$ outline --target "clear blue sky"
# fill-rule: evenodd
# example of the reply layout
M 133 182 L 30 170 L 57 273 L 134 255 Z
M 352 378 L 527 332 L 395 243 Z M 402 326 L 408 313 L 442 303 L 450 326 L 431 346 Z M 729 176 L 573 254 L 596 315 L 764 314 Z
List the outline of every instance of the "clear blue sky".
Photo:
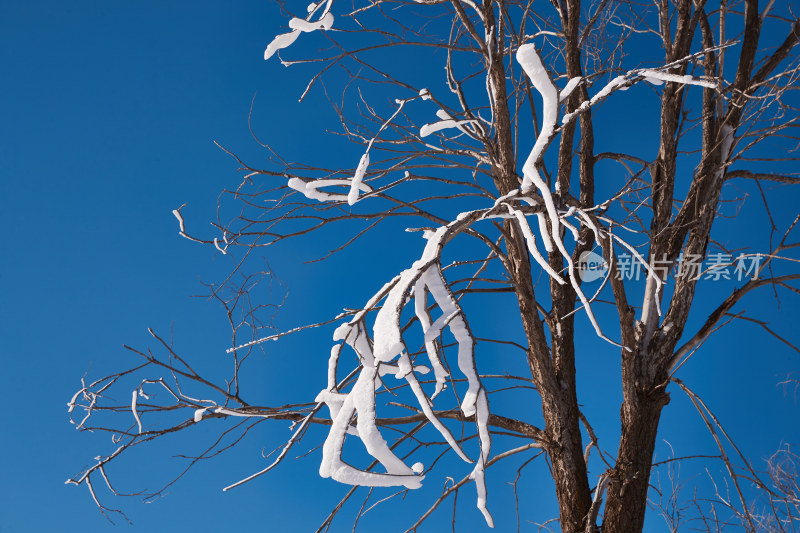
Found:
M 32 1 L 0 4 L 0 163 L 2 250 L 0 254 L 0 340 L 2 408 L 0 412 L 0 529 L 2 533 L 68 531 L 312 531 L 347 487 L 316 477 L 319 455 L 285 464 L 277 471 L 237 490 L 222 494 L 221 487 L 263 467 L 258 439 L 215 463 L 199 467 L 162 499 L 146 505 L 136 498 L 108 500 L 110 506 L 122 506 L 134 522 L 113 528 L 97 510 L 84 487 L 65 486 L 63 482 L 112 446 L 107 436 L 79 434 L 67 422 L 66 403 L 79 386 L 81 376 L 97 377 L 130 361 L 122 343 L 142 348 L 152 344 L 145 328 L 152 327 L 168 337 L 172 328 L 177 349 L 195 360 L 222 358 L 230 336 L 222 312 L 213 304 L 188 296 L 204 292 L 198 279 L 215 280 L 231 266 L 223 257 L 179 237 L 171 210 L 186 202 L 187 220 L 202 230 L 215 215 L 218 191 L 238 183 L 234 162 L 211 143 L 216 139 L 257 164 L 265 159 L 248 132 L 247 117 L 253 95 L 258 92 L 253 118 L 256 131 L 298 160 L 307 145 L 325 138 L 302 122 L 330 112 L 320 90 L 302 107 L 296 103 L 309 71 L 263 61 L 263 49 L 283 24 L 274 6 L 262 1 L 163 3 Z M 797 356 L 752 326 L 738 325 L 705 346 L 705 353 L 691 362 L 680 376 L 702 393 L 756 463 L 783 444 L 799 442 L 797 394 L 775 386 L 787 373 L 800 370 Z M 419 248 L 414 238 L 401 234 L 404 256 L 382 238 L 368 241 L 386 262 L 364 275 L 365 286 L 354 301 L 341 301 L 343 291 L 308 267 L 290 266 L 316 256 L 301 245 L 274 249 L 267 258 L 290 288 L 290 302 L 276 323 L 283 328 L 334 315 L 342 307 L 361 305 L 372 290 L 410 263 Z M 304 391 L 290 400 L 303 401 L 323 387 L 330 330 L 284 345 L 267 355 L 283 361 L 308 357 L 318 369 L 308 383 L 295 384 L 265 372 L 262 384 L 277 394 Z M 590 416 L 605 417 L 599 430 L 612 439 L 616 432 L 618 355 L 610 350 L 585 358 L 581 380 L 609 376 L 613 383 L 582 399 Z M 663 420 L 663 435 L 680 452 L 710 452 L 713 444 L 686 401 L 675 392 Z M 155 486 L 164 469 L 176 469 L 171 449 L 153 448 L 116 473 L 126 491 Z M 470 488 L 458 499 L 465 531 L 484 531 Z M 773 328 L 794 337 L 795 308 L 789 296 Z M 526 498 L 550 506 L 549 486 L 543 478 L 528 481 Z M 378 513 L 397 519 L 406 503 L 375 510 L 364 531 L 376 531 Z M 510 509 L 508 489 L 489 501 L 496 516 Z M 750 311 L 773 309 L 769 298 L 753 298 L 745 307 Z M 322 143 L 315 147 L 314 158 L 339 157 Z M 431 474 L 432 497 L 449 472 Z M 274 424 L 264 431 L 283 437 L 285 427 Z M 728 285 L 709 295 L 708 303 L 733 288 Z M 449 525 L 448 512 L 430 526 Z M 495 472 L 512 481 L 514 468 Z M 347 518 L 333 531 L 350 531 Z M 523 520 L 540 516 L 534 505 Z M 789 201 L 776 216 L 791 214 Z M 652 531 L 662 530 L 651 520 Z

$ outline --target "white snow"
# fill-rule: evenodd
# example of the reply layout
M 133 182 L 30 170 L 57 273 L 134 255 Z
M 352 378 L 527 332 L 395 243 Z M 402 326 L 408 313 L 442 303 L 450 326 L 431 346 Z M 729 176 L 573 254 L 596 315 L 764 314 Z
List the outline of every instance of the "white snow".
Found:
M 600 101 L 606 98 L 614 91 L 623 87 L 629 80 L 627 75 L 620 75 L 613 79 L 588 101 L 584 101 L 578 109 L 571 113 L 565 114 L 562 120 L 562 124 L 566 124 L 581 112 L 595 105 Z
M 509 212 L 513 214 L 517 220 L 520 226 L 526 241 L 529 252 L 533 257 L 539 266 L 543 269 L 554 279 L 561 285 L 566 283 L 560 275 L 552 269 L 549 264 L 541 254 L 538 249 L 535 242 L 535 238 L 525 216 L 521 211 L 514 209 L 509 205 L 507 205 Z M 547 236 L 546 227 L 543 231 L 539 225 L 543 235 Z M 540 222 L 543 219 L 539 218 Z
M 369 164 L 369 154 L 367 151 L 361 158 L 357 167 L 355 174 L 350 183 L 350 191 L 347 197 L 348 204 L 351 205 L 355 204 L 359 197 L 359 191 L 362 185 L 362 181 Z
M 659 85 L 664 82 L 671 82 L 689 85 L 695 85 L 715 89 L 717 84 L 714 82 L 692 77 L 691 75 L 678 75 L 660 71 L 648 69 L 642 69 L 637 72 L 649 82 Z
M 540 233 L 542 237 L 546 251 L 549 253 L 554 251 L 552 240 L 547 229 L 546 218 L 543 213 L 537 213 L 536 215 Z
M 424 283 L 420 280 L 414 285 L 415 312 L 424 333 L 426 352 L 433 368 L 436 380 L 436 384 L 434 392 L 431 396 L 431 401 L 446 387 L 446 380 L 449 374 L 440 360 L 436 343 L 430 334 L 431 318 L 427 310 L 427 292 Z
M 476 505 L 483 515 L 489 527 L 494 527 L 493 518 L 487 507 L 487 491 L 485 481 L 485 466 L 488 461 L 491 445 L 491 440 L 488 428 L 488 424 L 489 410 L 487 396 L 485 390 L 481 389 L 477 404 L 477 413 L 476 417 L 478 424 L 479 434 L 481 449 L 481 455 L 470 477 L 475 481 L 477 494 L 477 500 Z
M 138 426 L 138 432 L 141 433 L 142 431 L 142 424 L 141 420 L 137 411 L 138 390 L 134 389 L 132 393 L 132 398 L 131 407 L 132 413 Z
M 318 21 L 312 22 L 302 19 L 296 17 L 290 20 L 289 27 L 294 30 L 298 30 L 302 32 L 312 32 L 320 29 L 325 30 L 331 29 L 334 21 L 333 13 L 327 12 Z
M 179 229 L 181 234 L 185 234 L 185 223 L 179 209 L 176 209 L 172 211 L 173 215 L 175 216 L 179 223 Z
M 264 59 L 267 60 L 276 52 L 289 46 L 295 41 L 301 32 L 297 30 L 291 32 L 277 35 L 265 50 Z
M 287 183 L 287 186 L 303 194 L 308 198 L 320 201 L 349 201 L 348 195 L 336 193 L 330 193 L 318 190 L 322 187 L 335 186 L 342 186 L 351 187 L 352 183 L 352 179 L 321 179 L 304 181 L 299 178 L 290 178 Z M 364 183 L 358 183 L 358 189 L 364 192 L 372 192 L 372 188 Z
M 298 18 L 291 19 L 288 26 L 294 30 L 291 32 L 277 35 L 267 47 L 264 54 L 264 59 L 267 60 L 276 52 L 289 46 L 295 42 L 301 32 L 312 32 L 318 30 L 327 30 L 331 29 L 334 21 L 334 15 L 329 12 L 329 5 L 322 17 L 316 21 L 310 21 Z M 309 6 L 310 14 L 317 8 L 317 5 L 313 4 Z
M 173 215 L 175 216 L 179 223 L 179 235 L 190 240 L 197 242 L 203 242 L 190 236 L 185 232 L 185 223 L 180 211 L 184 206 L 185 204 L 180 207 L 172 211 Z
M 213 240 L 214 244 L 218 251 L 225 255 L 227 254 L 226 248 L 228 247 L 223 248 L 219 245 L 218 238 L 215 237 Z
M 531 189 L 534 184 L 541 189 L 544 184 L 539 175 L 536 165 L 554 134 L 558 109 L 558 90 L 552 81 L 549 74 L 545 68 L 538 52 L 533 44 L 529 43 L 520 47 L 516 54 L 517 60 L 529 78 L 535 89 L 541 94 L 543 101 L 542 126 L 538 137 L 523 167 L 523 179 L 522 192 L 524 193 Z
M 477 372 L 474 356 L 474 341 L 461 308 L 442 275 L 439 256 L 446 240 L 488 213 L 484 210 L 462 213 L 450 224 L 428 232 L 426 244 L 420 258 L 375 294 L 364 308 L 348 322 L 337 327 L 334 333 L 334 341 L 344 341 L 355 350 L 361 363 L 361 369 L 356 383 L 347 394 L 335 391 L 336 367 L 341 353 L 338 344 L 331 352 L 328 369 L 328 388 L 317 395 L 317 401 L 326 403 L 331 411 L 332 425 L 324 444 L 320 475 L 351 484 L 373 486 L 402 486 L 418 489 L 423 478 L 424 466 L 419 462 L 410 468 L 391 451 L 376 425 L 375 392 L 381 383 L 380 375 L 394 374 L 396 379 L 405 379 L 421 410 L 459 457 L 466 461 L 471 462 L 448 429 L 436 416 L 432 408 L 432 398 L 426 395 L 416 375 L 430 370 L 423 365 L 414 365 L 405 347 L 400 324 L 400 315 L 413 294 L 415 310 L 424 333 L 426 349 L 437 381 L 434 396 L 442 390 L 448 375 L 438 353 L 435 339 L 446 326 L 456 339 L 458 346 L 457 365 L 469 383 L 460 409 L 467 416 L 476 415 L 481 449 L 481 455 L 473 471 L 473 478 L 478 486 L 478 505 L 491 525 L 491 516 L 486 509 L 486 494 L 483 471 L 490 449 L 488 425 L 489 410 L 486 395 Z M 387 473 L 383 474 L 359 470 L 342 460 L 342 450 L 346 433 L 353 434 L 351 422 L 357 414 L 357 434 L 369 453 L 383 465 Z M 367 313 L 375 309 L 380 300 L 384 300 L 375 318 L 371 343 L 364 324 Z M 427 294 L 431 295 L 442 314 L 436 321 L 432 321 L 428 311 Z M 390 362 L 397 357 L 396 365 Z
M 374 383 L 377 377 L 377 367 L 365 364 L 352 390 L 347 394 L 337 415 L 333 420 L 331 428 L 323 446 L 323 457 L 319 472 L 322 477 L 330 477 L 340 482 L 355 485 L 378 486 L 396 486 L 401 485 L 411 489 L 419 488 L 424 476 L 418 475 L 393 453 L 375 425 Z M 368 472 L 354 468 L 342 460 L 341 455 L 345 436 L 352 416 L 358 412 L 357 426 L 358 434 L 368 452 L 386 468 L 387 474 Z
M 564 88 L 560 93 L 559 101 L 563 101 L 567 99 L 578 85 L 583 81 L 583 77 L 574 77 L 569 80 L 567 84 Z
M 430 124 L 424 124 L 420 129 L 420 137 L 425 137 L 444 129 L 453 128 L 458 128 L 463 133 L 470 135 L 472 134 L 462 126 L 465 126 L 463 125 L 478 122 L 475 120 L 462 120 L 460 121 L 453 118 L 446 112 L 440 109 L 436 114 L 441 120 L 438 122 Z

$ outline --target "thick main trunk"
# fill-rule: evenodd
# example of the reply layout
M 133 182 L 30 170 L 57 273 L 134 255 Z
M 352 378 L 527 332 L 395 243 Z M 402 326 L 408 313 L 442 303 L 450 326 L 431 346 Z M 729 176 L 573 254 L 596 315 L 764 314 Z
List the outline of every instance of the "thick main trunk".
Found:
M 543 443 L 550 458 L 559 506 L 561 530 L 567 532 L 582 532 L 591 503 L 591 497 L 582 447 L 576 391 L 572 318 L 566 319 L 558 339 L 553 339 L 552 357 L 535 297 L 528 249 L 524 238 L 516 224 L 507 221 L 505 225 L 509 273 L 514 282 L 521 316 L 529 346 L 528 361 L 533 381 L 541 394 L 547 442 Z M 511 121 L 506 90 L 506 75 L 503 59 L 503 47 L 488 51 L 494 55 L 488 74 L 493 90 L 493 106 L 496 126 L 494 142 L 488 150 L 493 156 L 493 176 L 499 193 L 505 194 L 519 186 L 516 171 L 516 156 L 513 149 Z M 560 304 L 553 313 L 563 317 L 574 306 L 574 294 L 567 296 L 560 294 L 558 299 Z M 486 25 L 494 27 L 495 21 L 492 9 L 485 9 Z M 568 144 L 571 151 L 573 127 L 571 127 Z M 563 174 L 569 176 L 569 169 L 564 169 Z
M 662 409 L 669 401 L 669 395 L 660 387 L 652 387 L 640 388 L 646 378 L 635 380 L 631 391 L 627 393 L 621 409 L 621 421 L 622 431 L 615 470 L 607 489 L 603 531 L 611 533 L 635 533 L 643 530 L 653 453 Z
M 583 531 L 591 503 L 591 497 L 588 481 L 586 467 L 582 453 L 582 448 L 577 402 L 573 400 L 575 396 L 566 391 L 555 401 L 543 401 L 543 412 L 546 424 L 546 433 L 553 442 L 548 448 L 559 507 L 561 530 L 569 533 Z
M 521 235 L 513 224 L 507 223 L 506 227 L 510 234 L 507 250 L 524 329 L 529 343 L 528 360 L 532 378 L 540 393 L 547 440 L 544 444 L 552 465 L 552 474 L 555 483 L 562 531 L 569 532 L 582 531 L 591 503 L 591 497 L 583 451 L 575 384 L 574 357 L 551 357 L 542 322 L 535 301 L 527 250 Z M 556 346 L 554 342 L 554 350 L 574 351 L 573 346 L 565 344 Z M 554 360 L 559 360 L 561 364 L 554 364 Z M 566 359 L 571 364 L 565 365 Z

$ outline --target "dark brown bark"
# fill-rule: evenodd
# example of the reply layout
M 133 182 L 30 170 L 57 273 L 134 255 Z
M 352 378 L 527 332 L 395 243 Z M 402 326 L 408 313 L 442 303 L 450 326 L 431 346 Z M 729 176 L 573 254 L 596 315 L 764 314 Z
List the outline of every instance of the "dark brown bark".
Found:
M 696 334 L 677 351 L 697 289 L 697 278 L 675 278 L 661 317 L 654 312 L 655 283 L 648 281 L 644 303 L 626 295 L 626 284 L 617 274 L 617 251 L 611 233 L 635 218 L 650 243 L 641 253 L 647 258 L 675 260 L 680 253 L 704 256 L 709 246 L 727 171 L 725 136 L 750 127 L 754 97 L 758 89 L 774 83 L 773 71 L 786 59 L 800 38 L 800 21 L 795 21 L 783 43 L 766 57 L 757 50 L 762 21 L 757 0 L 743 0 L 743 28 L 738 57 L 727 51 L 737 67 L 730 87 L 704 88 L 700 107 L 685 83 L 668 82 L 657 90 L 660 96 L 659 145 L 645 155 L 594 153 L 594 103 L 586 107 L 608 73 L 620 70 L 614 59 L 596 69 L 591 66 L 605 50 L 583 41 L 592 25 L 602 23 L 601 11 L 608 8 L 609 17 L 626 2 L 586 2 L 582 28 L 580 0 L 554 0 L 550 18 L 528 10 L 517 33 L 514 16 L 521 5 L 489 0 L 472 3 L 453 0 L 446 6 L 454 20 L 446 53 L 475 54 L 469 65 L 477 71 L 459 79 L 448 62 L 448 84 L 462 108 L 455 113 L 481 126 L 447 140 L 419 142 L 418 129 L 394 124 L 386 130 L 387 139 L 372 139 L 391 156 L 382 165 L 373 163 L 368 177 L 377 181 L 381 172 L 398 175 L 408 161 L 413 169 L 442 166 L 473 175 L 468 194 L 452 194 L 454 200 L 477 194 L 483 203 L 507 194 L 505 208 L 523 210 L 526 217 L 543 207 L 529 205 L 511 194 L 520 187 L 518 146 L 529 146 L 518 137 L 519 106 L 527 99 L 535 116 L 534 101 L 539 102 L 527 78 L 518 76 L 512 56 L 522 43 L 558 43 L 557 49 L 541 49 L 543 56 L 553 53 L 557 85 L 584 75 L 582 61 L 587 61 L 587 76 L 561 106 L 568 113 L 581 109 L 577 118 L 558 126 L 550 141 L 558 140 L 557 169 L 542 174 L 554 178 L 553 196 L 559 215 L 579 226 L 579 242 L 568 241 L 574 264 L 583 252 L 599 244 L 611 270 L 610 284 L 619 325 L 622 402 L 620 409 L 621 438 L 610 468 L 603 474 L 604 508 L 591 493 L 600 473 L 588 470 L 580 421 L 584 420 L 593 446 L 597 439 L 579 410 L 576 366 L 575 287 L 538 274 L 519 222 L 511 216 L 492 228 L 491 238 L 476 227 L 463 230 L 482 240 L 502 263 L 508 277 L 497 276 L 502 289 L 473 289 L 489 292 L 514 291 L 528 347 L 526 353 L 530 379 L 541 399 L 544 427 L 491 413 L 488 425 L 529 440 L 531 448 L 540 446 L 547 452 L 559 508 L 560 530 L 570 533 L 594 531 L 596 517 L 603 515 L 602 533 L 635 533 L 643 530 L 652 463 L 662 409 L 669 403 L 670 372 L 681 355 L 703 341 L 746 292 L 758 286 L 798 279 L 798 275 L 746 282 L 712 312 Z M 720 23 L 715 5 L 705 14 L 705 0 L 656 0 L 659 22 L 638 20 L 661 34 L 665 56 L 649 63 L 671 64 L 669 74 L 699 76 L 695 68 L 702 66 L 706 80 L 718 79 L 720 56 L 714 51 L 685 60 L 696 48 L 699 28 L 703 48 L 714 48 Z M 629 182 L 635 184 L 605 205 L 595 205 L 595 164 L 607 157 L 641 169 Z M 242 405 L 236 412 L 282 420 L 305 420 L 309 403 L 274 409 L 249 406 L 239 397 L 237 375 L 233 392 L 228 384 L 226 401 Z M 447 224 L 450 216 L 427 210 L 428 198 L 413 203 L 393 196 L 390 187 L 375 192 L 375 196 L 392 200 L 416 219 L 422 217 L 437 225 Z M 677 175 L 687 149 L 681 133 L 695 126 L 701 131 L 699 162 L 692 172 Z M 461 85 L 485 73 L 490 102 L 471 109 Z M 386 212 L 327 215 L 315 201 L 309 204 L 321 227 L 335 219 L 384 220 Z M 303 167 L 288 166 L 285 172 L 254 170 L 239 161 L 251 176 L 313 180 L 319 168 L 305 176 Z M 428 420 L 420 411 L 408 415 L 377 419 L 376 424 L 395 428 Z M 546 258 L 553 270 L 565 274 L 566 258 L 557 250 Z M 585 209 L 599 231 L 596 235 L 574 211 L 565 214 L 564 206 Z M 437 417 L 461 421 L 474 420 L 455 408 L 436 411 Z M 254 235 L 262 219 L 241 217 L 245 227 L 236 237 Z M 735 175 L 743 177 L 771 176 L 790 184 L 797 178 L 737 169 Z M 291 229 L 285 233 L 265 234 L 276 241 L 313 231 Z M 621 222 L 613 218 L 629 212 L 626 204 L 636 204 L 639 214 Z M 640 176 L 650 178 L 649 195 L 639 196 Z M 176 370 L 172 374 L 185 379 L 201 379 L 192 373 Z M 309 423 L 331 424 L 331 420 L 314 414 Z M 140 352 L 150 365 L 170 366 Z M 230 413 L 210 412 L 204 418 L 228 418 Z M 496 204 L 488 213 L 495 216 L 505 205 Z M 202 381 L 219 394 L 227 389 Z M 348 180 L 354 173 L 342 171 L 334 174 Z M 790 70 L 783 83 L 793 83 L 795 74 Z M 190 420 L 164 433 L 191 426 Z M 388 132 L 395 127 L 400 139 L 392 139 Z M 439 7 L 440 1 L 418 2 Z M 482 182 L 488 173 L 494 184 Z M 426 145 L 442 141 L 443 148 Z M 528 376 L 512 376 L 526 383 Z M 384 123 L 376 113 L 375 124 Z

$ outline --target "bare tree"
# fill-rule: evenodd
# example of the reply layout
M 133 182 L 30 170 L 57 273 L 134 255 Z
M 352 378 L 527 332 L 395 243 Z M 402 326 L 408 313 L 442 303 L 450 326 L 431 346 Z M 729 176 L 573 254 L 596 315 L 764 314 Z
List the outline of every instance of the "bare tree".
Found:
M 221 204 L 241 206 L 238 217 L 218 220 L 216 237 L 194 234 L 176 209 L 181 235 L 239 257 L 231 276 L 207 288 L 225 309 L 232 331 L 231 374 L 219 378 L 202 375 L 155 332 L 157 350 L 136 350 L 140 364 L 82 386 L 68 405 L 78 429 L 109 432 L 117 446 L 69 482 L 87 486 L 100 509 L 110 511 L 97 493 L 98 479 L 114 494 L 106 468 L 132 448 L 213 419 L 226 419 L 228 427 L 190 466 L 236 445 L 253 427 L 267 420 L 288 420 L 293 431 L 268 465 L 224 490 L 249 482 L 282 462 L 313 425 L 329 426 L 322 447 L 320 474 L 350 485 L 399 488 L 381 498 L 418 488 L 442 455 L 454 454 L 472 465 L 406 527 L 415 531 L 442 502 L 474 483 L 478 508 L 491 526 L 491 466 L 514 456 L 524 460 L 518 474 L 537 456 L 547 461 L 558 503 L 558 519 L 542 527 L 568 532 L 641 532 L 649 498 L 677 531 L 682 504 L 657 497 L 650 473 L 664 465 L 652 463 L 661 414 L 674 392 L 688 396 L 717 444 L 728 482 L 715 499 L 690 498 L 700 530 L 717 531 L 732 520 L 749 531 L 798 528 L 796 463 L 775 458 L 766 477 L 756 471 L 706 404 L 679 377 L 679 371 L 713 333 L 732 321 L 749 320 L 797 350 L 762 318 L 736 311 L 740 301 L 757 289 L 791 297 L 798 291 L 794 233 L 798 221 L 769 209 L 777 197 L 794 193 L 799 174 L 781 171 L 795 162 L 799 21 L 789 2 L 678 0 L 649 2 L 557 0 L 533 2 L 445 0 L 355 2 L 351 7 L 328 0 L 289 20 L 290 30 L 271 41 L 264 57 L 287 64 L 310 63 L 318 67 L 301 98 L 327 78 L 341 90 L 341 100 L 331 101 L 345 137 L 363 148 L 353 168 L 327 168 L 324 162 L 288 163 L 264 144 L 272 166 L 258 169 L 235 157 L 244 175 L 238 188 L 225 191 Z M 256 275 L 244 274 L 260 250 L 291 238 L 348 233 L 330 253 L 358 246 L 360 237 L 373 230 L 391 232 L 401 225 L 424 236 L 423 251 L 386 277 L 386 284 L 358 308 L 290 331 L 270 332 L 268 304 L 253 297 L 256 284 L 274 279 L 268 269 Z M 329 325 L 334 334 L 327 383 L 316 398 L 289 399 L 281 406 L 252 405 L 239 383 L 251 354 L 269 340 Z M 621 436 L 615 450 L 603 448 L 580 408 L 576 374 L 576 341 L 588 329 L 597 344 L 619 347 Z M 657 107 L 659 124 L 644 123 L 633 110 L 616 116 L 619 151 L 596 151 L 595 138 L 613 130 L 594 118 L 600 105 L 634 100 L 626 90 L 650 92 L 634 101 Z M 468 321 L 471 298 L 519 321 L 523 342 L 496 337 Z M 689 316 L 701 284 L 725 274 L 736 288 L 704 317 Z M 735 213 L 750 192 L 762 203 L 771 225 L 755 226 Z M 362 442 L 373 461 L 353 466 L 341 457 L 347 435 Z M 483 346 L 497 345 L 523 364 L 510 369 L 481 356 Z M 295 41 L 325 44 L 307 59 L 290 59 Z M 408 69 L 409 64 L 444 66 L 444 79 L 425 79 L 430 69 Z M 766 508 L 752 501 L 752 485 L 768 494 Z M 641 148 L 642 131 L 652 131 L 657 142 Z M 327 529 L 354 487 L 319 528 Z M 714 236 L 739 231 L 738 242 Z M 113 389 L 125 391 L 122 403 L 111 399 Z M 594 288 L 587 276 L 601 276 Z

